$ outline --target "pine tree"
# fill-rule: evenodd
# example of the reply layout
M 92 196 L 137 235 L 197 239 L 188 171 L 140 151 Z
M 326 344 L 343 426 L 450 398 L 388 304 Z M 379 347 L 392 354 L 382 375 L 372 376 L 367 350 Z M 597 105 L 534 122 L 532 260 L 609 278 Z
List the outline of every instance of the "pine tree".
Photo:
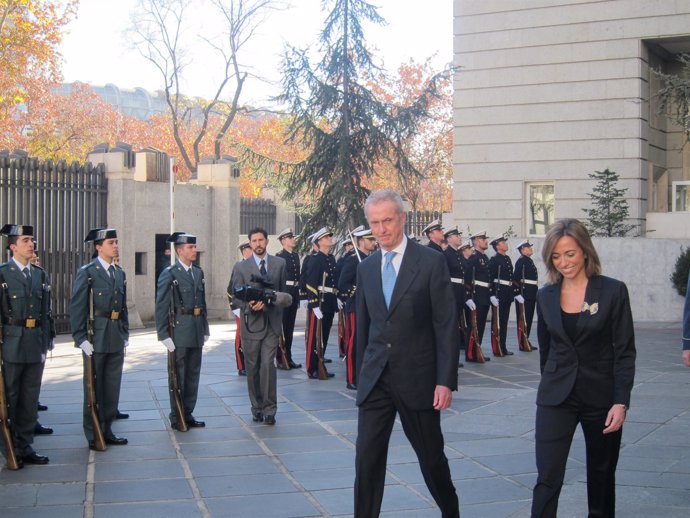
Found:
M 588 216 L 588 227 L 592 236 L 609 237 L 624 237 L 636 227 L 625 223 L 629 215 L 628 203 L 624 196 L 628 189 L 622 189 L 615 187 L 620 177 L 616 172 L 606 169 L 587 175 L 592 179 L 597 180 L 597 184 L 589 195 L 592 201 L 593 209 L 582 209 Z
M 439 83 L 452 72 L 450 67 L 431 78 L 426 88 L 418 98 L 406 106 L 397 106 L 378 99 L 366 85 L 381 74 L 365 44 L 363 22 L 383 24 L 384 20 L 378 13 L 376 7 L 363 0 L 322 0 L 324 11 L 332 4 L 319 39 L 321 59 L 313 68 L 309 58 L 310 50 L 288 47 L 283 62 L 283 93 L 276 99 L 285 104 L 292 118 L 286 143 L 299 144 L 308 152 L 306 158 L 298 163 L 277 162 L 250 150 L 243 157 L 252 167 L 273 170 L 284 199 L 301 203 L 306 214 L 305 228 L 309 231 L 325 226 L 339 234 L 363 221 L 363 204 L 369 193 L 368 180 L 376 175 L 375 164 L 387 161 L 393 164 L 401 180 L 421 175 L 404 151 L 402 143 L 417 131 L 428 112 L 430 100 L 440 96 Z

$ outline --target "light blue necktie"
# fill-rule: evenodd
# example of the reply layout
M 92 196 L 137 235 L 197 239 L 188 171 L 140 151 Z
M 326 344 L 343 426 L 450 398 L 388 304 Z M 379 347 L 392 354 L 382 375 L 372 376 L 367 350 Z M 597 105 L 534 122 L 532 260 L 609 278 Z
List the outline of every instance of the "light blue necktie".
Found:
M 396 253 L 397 252 L 389 251 L 384 255 L 385 262 L 382 277 L 382 282 L 383 292 L 387 308 L 389 308 L 396 280 L 397 275 L 394 267 L 392 261 Z

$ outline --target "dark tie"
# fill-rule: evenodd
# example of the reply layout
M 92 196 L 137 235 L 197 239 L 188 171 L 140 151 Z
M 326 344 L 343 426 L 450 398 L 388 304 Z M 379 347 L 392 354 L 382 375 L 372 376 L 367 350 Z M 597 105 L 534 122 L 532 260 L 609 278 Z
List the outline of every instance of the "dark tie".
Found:
M 108 269 L 110 279 L 113 286 L 115 285 L 115 270 L 114 265 L 111 264 Z
M 192 272 L 192 268 L 191 265 L 189 269 L 187 269 L 187 272 L 192 280 L 194 280 L 193 271 Z
M 382 284 L 384 296 L 387 308 L 389 307 L 397 276 L 395 269 L 392 263 L 393 258 L 397 252 L 390 251 L 385 254 L 384 258 L 385 260 L 382 277 Z
M 264 276 L 268 273 L 267 272 L 265 265 L 265 261 L 263 258 L 260 262 L 260 266 L 259 270 L 262 276 Z
M 24 276 L 30 284 L 31 280 L 30 266 L 26 266 L 23 270 Z

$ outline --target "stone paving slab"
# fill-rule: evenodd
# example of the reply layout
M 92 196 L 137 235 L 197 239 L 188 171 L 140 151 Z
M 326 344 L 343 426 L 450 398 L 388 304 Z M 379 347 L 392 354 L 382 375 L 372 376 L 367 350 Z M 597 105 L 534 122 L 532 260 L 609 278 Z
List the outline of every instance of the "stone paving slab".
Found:
M 38 416 L 43 425 L 55 427 L 55 435 L 36 437 L 35 449 L 51 458 L 49 466 L 28 466 L 15 473 L 0 468 L 1 518 L 112 518 L 201 517 L 264 518 L 351 517 L 352 511 L 357 412 L 352 391 L 345 389 L 344 364 L 333 357 L 338 351 L 332 342 L 328 348 L 334 379 L 325 382 L 307 379 L 304 369 L 279 372 L 277 426 L 271 427 L 252 422 L 244 377 L 237 376 L 233 354 L 234 324 L 212 323 L 212 338 L 206 347 L 196 417 L 207 422 L 207 427 L 183 433 L 170 430 L 165 352 L 151 329 L 134 332 L 127 352 L 120 407 L 131 419 L 115 422 L 114 433 L 129 438 L 129 446 L 112 446 L 105 453 L 88 451 L 81 427 L 82 367 L 78 350 L 62 335 L 46 368 L 40 401 L 50 407 Z M 533 435 L 535 390 L 539 380 L 538 353 L 517 353 L 513 356 L 460 368 L 460 390 L 449 409 L 442 414 L 446 453 L 461 502 L 462 518 L 518 518 L 530 516 L 531 492 L 536 476 Z M 618 515 L 627 518 L 658 516 L 673 518 L 690 516 L 690 370 L 679 365 L 679 325 L 639 324 L 637 331 L 638 358 L 636 383 L 623 438 L 617 481 Z M 439 513 L 421 477 L 417 460 L 398 422 L 391 437 L 382 516 L 401 518 L 439 517 Z M 586 482 L 583 435 L 578 431 L 573 441 L 558 516 L 576 518 L 586 515 Z M 297 329 L 294 358 L 304 364 L 303 329 Z M 514 339 L 509 337 L 509 349 L 517 350 Z

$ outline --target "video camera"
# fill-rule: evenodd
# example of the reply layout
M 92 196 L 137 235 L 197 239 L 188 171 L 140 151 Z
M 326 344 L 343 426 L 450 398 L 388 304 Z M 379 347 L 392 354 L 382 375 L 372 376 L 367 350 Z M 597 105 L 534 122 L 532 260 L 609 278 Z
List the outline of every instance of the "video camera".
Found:
M 262 302 L 268 306 L 275 304 L 277 297 L 277 293 L 273 288 L 273 284 L 265 278 L 261 276 L 252 275 L 250 281 L 251 282 L 259 285 L 259 287 L 247 284 L 233 288 L 233 296 L 247 303 L 254 302 Z

